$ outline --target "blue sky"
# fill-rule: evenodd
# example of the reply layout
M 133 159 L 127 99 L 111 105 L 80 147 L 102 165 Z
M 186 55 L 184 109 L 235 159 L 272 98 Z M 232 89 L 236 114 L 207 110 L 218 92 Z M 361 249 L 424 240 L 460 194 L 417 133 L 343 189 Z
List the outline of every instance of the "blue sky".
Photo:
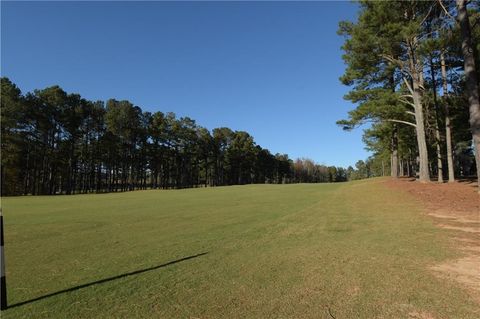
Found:
M 320 163 L 347 167 L 368 156 L 361 140 L 361 130 L 345 133 L 334 122 L 345 117 L 352 104 L 342 99 L 348 88 L 341 85 L 338 79 L 344 69 L 340 48 L 344 40 L 336 34 L 339 20 L 355 20 L 357 7 L 350 2 L 71 2 L 2 2 L 1 30 L 1 74 L 10 78 L 25 92 L 57 84 L 70 93 L 79 93 L 90 100 L 127 99 L 149 111 L 175 112 L 179 116 L 189 116 L 208 129 L 224 126 L 247 131 L 254 136 L 257 143 L 273 152 L 288 153 L 292 158 L 309 157 Z

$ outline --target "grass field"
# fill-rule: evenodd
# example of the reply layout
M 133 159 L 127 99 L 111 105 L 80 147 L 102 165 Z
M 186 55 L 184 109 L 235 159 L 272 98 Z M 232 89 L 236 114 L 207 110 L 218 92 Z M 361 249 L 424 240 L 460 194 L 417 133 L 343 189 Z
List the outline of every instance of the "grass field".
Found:
M 6 250 L 8 301 L 12 307 L 1 314 L 3 318 L 382 318 L 478 318 L 479 308 L 457 283 L 439 278 L 429 270 L 429 266 L 455 256 L 456 252 L 449 249 L 447 231 L 435 227 L 408 195 L 385 188 L 381 179 L 337 184 L 258 185 L 163 191 L 140 191 L 116 194 L 3 198 L 2 204 L 6 223 Z

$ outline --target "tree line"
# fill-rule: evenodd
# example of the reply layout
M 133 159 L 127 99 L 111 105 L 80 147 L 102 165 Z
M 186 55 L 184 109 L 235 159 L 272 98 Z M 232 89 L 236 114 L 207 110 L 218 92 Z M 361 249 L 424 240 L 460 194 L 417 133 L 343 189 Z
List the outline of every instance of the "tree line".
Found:
M 480 2 L 460 0 L 455 1 L 359 1 L 360 11 L 356 22 L 341 21 L 338 33 L 345 37 L 343 59 L 346 64 L 346 70 L 340 81 L 351 88 L 345 98 L 357 106 L 349 112 L 348 118 L 336 122 L 348 131 L 363 124 L 370 123 L 363 136 L 366 147 L 375 154 L 368 159 L 369 173 L 373 176 L 383 175 L 388 169 L 391 176 L 417 176 L 420 181 L 425 182 L 435 178 L 440 182 L 447 180 L 452 183 L 456 178 L 475 175 L 480 165 L 480 106 L 479 102 L 480 30 Z
M 22 94 L 21 90 L 7 78 L 3 77 L 1 83 L 1 195 L 73 194 L 78 193 L 127 191 L 141 189 L 164 189 L 261 183 L 329 182 L 344 181 L 346 177 L 342 168 L 324 166 L 307 159 L 292 160 L 285 154 L 273 154 L 255 143 L 254 138 L 246 132 L 232 130 L 226 127 L 216 128 L 211 131 L 198 125 L 193 119 L 186 117 L 177 118 L 174 113 L 146 112 L 130 102 L 111 99 L 107 101 L 90 101 L 77 94 L 69 94 L 58 86 L 54 86 Z

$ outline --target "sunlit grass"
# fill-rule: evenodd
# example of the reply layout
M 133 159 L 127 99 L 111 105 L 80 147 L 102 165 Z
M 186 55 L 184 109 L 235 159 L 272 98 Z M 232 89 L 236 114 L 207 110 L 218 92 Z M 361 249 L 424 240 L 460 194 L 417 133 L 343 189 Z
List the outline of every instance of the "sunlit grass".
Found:
M 437 278 L 427 267 L 454 255 L 447 247 L 445 231 L 436 228 L 425 218 L 407 195 L 394 193 L 378 180 L 343 184 L 257 185 L 165 191 L 140 191 L 114 194 L 4 198 L 2 202 L 6 223 L 6 250 L 8 302 L 13 307 L 2 313 L 2 318 L 218 318 L 329 318 L 329 312 L 337 318 L 406 318 L 413 312 L 430 314 L 436 318 L 476 318 L 479 308 L 457 284 Z

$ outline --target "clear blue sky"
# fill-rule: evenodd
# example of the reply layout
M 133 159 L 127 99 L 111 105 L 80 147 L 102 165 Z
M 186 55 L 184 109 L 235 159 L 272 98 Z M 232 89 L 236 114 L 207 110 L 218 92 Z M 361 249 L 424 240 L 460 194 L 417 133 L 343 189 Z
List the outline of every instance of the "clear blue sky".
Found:
M 288 153 L 292 158 L 307 157 L 328 165 L 347 166 L 368 156 L 361 140 L 361 130 L 345 133 L 334 122 L 344 117 L 352 105 L 342 98 L 348 89 L 340 84 L 338 79 L 344 69 L 340 48 L 344 40 L 336 34 L 339 20 L 355 20 L 357 7 L 350 2 L 143 2 L 2 2 L 1 30 L 1 73 L 16 83 L 24 92 L 57 84 L 70 93 L 79 93 L 90 100 L 127 99 L 149 111 L 175 112 L 179 116 L 189 116 L 208 129 L 224 126 L 247 131 L 254 136 L 257 143 L 273 152 Z

